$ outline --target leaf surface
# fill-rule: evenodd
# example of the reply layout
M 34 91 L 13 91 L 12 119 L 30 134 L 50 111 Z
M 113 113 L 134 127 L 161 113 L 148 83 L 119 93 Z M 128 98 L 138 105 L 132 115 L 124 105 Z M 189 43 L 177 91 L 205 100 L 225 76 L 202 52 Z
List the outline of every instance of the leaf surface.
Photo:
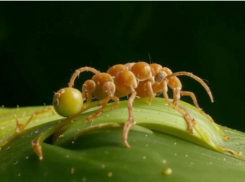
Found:
M 226 182 L 235 181 L 240 182 L 244 181 L 245 173 L 245 161 L 228 154 L 221 153 L 214 150 L 202 141 L 201 137 L 195 129 L 193 136 L 186 130 L 187 126 L 185 121 L 180 113 L 166 105 L 164 99 L 156 98 L 151 105 L 147 105 L 144 99 L 137 99 L 134 103 L 134 117 L 137 124 L 130 131 L 128 140 L 131 148 L 127 150 L 122 141 L 122 125 L 127 119 L 127 103 L 121 100 L 119 108 L 111 111 L 112 104 L 108 104 L 107 111 L 93 121 L 92 125 L 89 123 L 80 122 L 85 118 L 89 116 L 94 110 L 86 112 L 77 118 L 72 123 L 68 124 L 56 131 L 53 137 L 48 137 L 42 145 L 44 158 L 41 162 L 32 149 L 31 141 L 43 132 L 47 134 L 47 129 L 53 126 L 62 118 L 49 112 L 37 117 L 38 121 L 34 121 L 25 132 L 6 144 L 0 151 L 0 181 L 69 181 L 73 182 L 78 181 L 139 181 L 143 182 L 152 181 L 168 181 L 172 182 L 179 181 L 199 181 L 201 182 L 222 180 L 222 182 Z M 244 133 L 221 127 L 227 135 L 232 138 L 228 141 L 224 141 L 219 133 L 214 127 L 211 122 L 202 115 L 191 105 L 181 102 L 181 106 L 185 108 L 195 119 L 198 126 L 214 143 L 226 148 L 245 153 L 244 143 L 245 139 Z M 0 120 L 0 127 L 8 127 L 8 132 L 3 129 L 0 134 L 1 138 L 5 136 L 4 131 L 9 134 L 15 130 L 14 120 L 10 117 L 14 114 L 13 110 L 1 109 L 0 114 L 5 113 Z M 41 108 L 29 108 L 25 120 L 34 111 Z M 6 124 L 8 119 L 11 120 L 12 124 Z M 28 108 L 20 108 L 23 112 Z M 167 174 L 165 170 L 173 172 Z M 33 127 L 36 123 L 39 126 Z

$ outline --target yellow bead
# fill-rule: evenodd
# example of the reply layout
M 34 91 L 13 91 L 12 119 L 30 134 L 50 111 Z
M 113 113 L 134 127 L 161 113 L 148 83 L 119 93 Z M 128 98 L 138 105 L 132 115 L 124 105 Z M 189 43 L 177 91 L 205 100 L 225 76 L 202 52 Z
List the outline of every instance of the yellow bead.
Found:
M 83 105 L 83 101 L 82 94 L 79 90 L 72 88 L 67 87 L 69 88 L 64 88 L 60 90 L 54 94 L 53 103 L 54 108 L 59 115 L 66 117 L 74 115 L 78 113 L 81 109 Z

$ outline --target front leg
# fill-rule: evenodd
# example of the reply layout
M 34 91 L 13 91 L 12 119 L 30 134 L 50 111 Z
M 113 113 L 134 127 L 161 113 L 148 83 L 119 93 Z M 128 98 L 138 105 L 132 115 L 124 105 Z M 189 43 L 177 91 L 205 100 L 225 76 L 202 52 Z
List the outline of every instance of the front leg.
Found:
M 163 80 L 163 94 L 165 99 L 169 105 L 170 106 L 174 108 L 182 114 L 186 122 L 188 127 L 187 128 L 189 132 L 193 134 L 193 126 L 195 126 L 195 121 L 186 110 L 179 106 L 177 105 L 179 104 L 175 104 L 171 102 L 170 102 L 167 92 L 168 89 L 167 84 L 167 80 Z M 174 96 L 174 97 L 176 100 L 177 101 L 178 96 Z M 176 92 L 179 90 L 175 91 Z

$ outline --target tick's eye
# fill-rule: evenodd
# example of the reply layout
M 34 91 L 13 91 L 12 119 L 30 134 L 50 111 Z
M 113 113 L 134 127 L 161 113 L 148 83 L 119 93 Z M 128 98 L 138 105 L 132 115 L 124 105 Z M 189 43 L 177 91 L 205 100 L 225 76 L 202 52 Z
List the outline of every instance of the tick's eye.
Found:
M 161 82 L 167 75 L 165 72 L 161 71 L 162 72 L 158 72 L 155 77 L 155 81 L 157 82 Z
M 71 88 L 67 87 L 69 88 L 64 88 L 55 93 L 53 99 L 53 104 L 54 108 L 58 114 L 62 116 L 67 117 L 77 114 L 81 110 L 83 103 L 82 93 L 78 90 L 74 88 Z

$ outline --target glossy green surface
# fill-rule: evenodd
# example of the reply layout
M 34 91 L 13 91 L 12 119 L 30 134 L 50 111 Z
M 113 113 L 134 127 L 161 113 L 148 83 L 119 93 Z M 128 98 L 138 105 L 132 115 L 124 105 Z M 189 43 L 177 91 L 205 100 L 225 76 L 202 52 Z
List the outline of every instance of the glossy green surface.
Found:
M 125 122 L 127 118 L 127 102 L 121 101 L 118 109 L 110 111 L 111 103 L 107 108 L 108 110 L 91 123 L 80 122 L 94 111 L 82 114 L 71 123 L 56 131 L 55 135 L 51 138 L 47 138 L 50 134 L 47 129 L 53 126 L 57 126 L 56 121 L 30 129 L 4 146 L 0 152 L 0 181 L 69 181 L 73 182 L 78 181 L 143 181 L 141 182 L 156 181 L 184 181 L 193 182 L 197 181 L 204 182 L 208 181 L 213 182 L 220 180 L 224 182 L 236 181 L 237 182 L 244 181 L 245 173 L 245 161 L 230 155 L 222 153 L 209 149 L 208 144 L 204 147 L 205 143 L 195 130 L 192 136 L 186 129 L 186 124 L 182 116 L 175 110 L 167 106 L 163 99 L 158 98 L 153 101 L 152 105 L 147 105 L 143 99 L 136 100 L 134 104 L 134 114 L 137 125 L 132 128 L 129 135 L 129 142 L 132 148 L 128 149 L 123 145 L 122 138 L 122 129 L 121 124 Z M 181 105 L 186 108 L 189 112 L 196 120 L 197 124 L 209 137 L 214 143 L 222 146 L 228 148 L 245 153 L 244 143 L 245 137 L 243 133 L 222 127 L 225 133 L 231 137 L 230 141 L 223 141 L 219 132 L 214 128 L 212 124 L 201 115 L 191 106 L 181 101 Z M 42 143 L 44 158 L 41 162 L 31 148 L 31 141 L 43 132 L 42 137 L 47 139 Z M 166 171 L 172 170 L 172 174 L 166 175 Z M 50 115 L 43 118 L 55 117 Z

